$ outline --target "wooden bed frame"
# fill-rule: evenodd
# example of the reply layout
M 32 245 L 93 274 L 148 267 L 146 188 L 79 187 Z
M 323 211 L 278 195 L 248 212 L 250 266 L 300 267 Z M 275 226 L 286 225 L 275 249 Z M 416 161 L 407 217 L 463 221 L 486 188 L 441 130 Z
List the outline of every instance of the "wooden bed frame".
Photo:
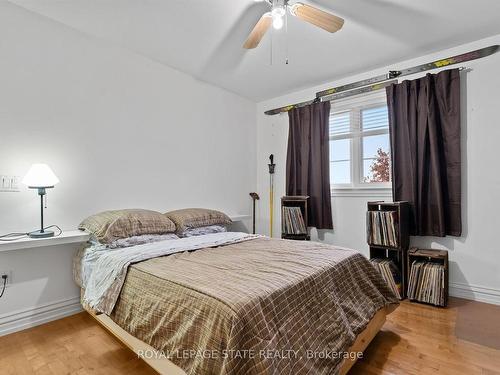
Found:
M 142 351 L 156 351 L 153 347 L 136 338 L 124 330 L 114 322 L 112 321 L 110 317 L 104 314 L 95 314 L 93 311 L 86 310 L 92 317 L 108 331 L 126 346 L 135 353 Z M 358 336 L 354 343 L 349 349 L 349 353 L 355 353 L 364 352 L 370 343 L 383 326 L 386 320 L 386 316 L 396 309 L 398 305 L 391 305 L 378 311 L 362 332 Z M 161 375 L 187 375 L 183 370 L 167 359 L 160 359 L 154 358 L 150 359 L 144 358 L 143 360 L 151 367 Z M 358 359 L 357 355 L 353 355 L 352 358 L 345 359 L 340 368 L 339 375 L 346 375 Z

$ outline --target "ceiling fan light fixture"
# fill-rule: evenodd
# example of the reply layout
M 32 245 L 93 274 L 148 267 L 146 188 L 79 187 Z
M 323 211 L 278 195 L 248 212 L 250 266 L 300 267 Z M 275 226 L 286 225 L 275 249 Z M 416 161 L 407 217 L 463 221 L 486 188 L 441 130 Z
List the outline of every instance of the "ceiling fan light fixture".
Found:
M 284 18 L 286 14 L 286 2 L 283 0 L 274 0 L 272 4 L 272 8 L 271 13 L 273 21 L 273 28 L 277 30 L 281 29 L 283 27 L 284 23 Z
M 271 13 L 273 17 L 283 17 L 285 14 L 286 13 L 285 8 L 284 6 L 276 6 L 272 9 Z
M 273 28 L 277 30 L 283 29 L 282 28 L 284 24 L 284 21 L 283 16 L 274 16 L 273 14 Z
M 282 29 L 287 22 L 287 11 L 292 15 L 303 21 L 307 22 L 330 33 L 334 33 L 340 30 L 344 24 L 344 19 L 333 14 L 322 10 L 314 6 L 298 2 L 294 4 L 290 4 L 289 0 L 263 0 L 270 8 L 269 12 L 263 14 L 249 35 L 243 46 L 246 49 L 253 49 L 257 47 L 268 30 L 272 27 L 277 30 Z

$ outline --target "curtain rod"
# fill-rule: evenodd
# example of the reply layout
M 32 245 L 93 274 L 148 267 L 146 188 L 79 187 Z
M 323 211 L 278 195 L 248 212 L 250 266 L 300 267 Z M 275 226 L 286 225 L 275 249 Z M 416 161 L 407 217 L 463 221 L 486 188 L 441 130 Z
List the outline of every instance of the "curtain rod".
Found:
M 274 115 L 322 101 L 334 100 L 378 90 L 384 88 L 393 83 L 397 83 L 397 78 L 461 63 L 478 59 L 494 54 L 500 49 L 498 44 L 487 47 L 466 53 L 409 68 L 399 71 L 390 71 L 386 74 L 337 87 L 316 93 L 315 99 L 278 108 L 266 111 L 265 115 Z M 464 67 L 460 67 L 459 70 L 464 70 Z

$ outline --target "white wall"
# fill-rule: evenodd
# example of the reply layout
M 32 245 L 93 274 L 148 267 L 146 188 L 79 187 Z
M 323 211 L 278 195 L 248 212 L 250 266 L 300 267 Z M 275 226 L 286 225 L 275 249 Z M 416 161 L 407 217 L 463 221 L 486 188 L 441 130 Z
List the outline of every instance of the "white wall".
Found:
M 490 57 L 462 64 L 472 70 L 462 74 L 462 136 L 463 158 L 463 236 L 459 238 L 413 238 L 412 244 L 423 247 L 445 248 L 449 250 L 451 271 L 450 280 L 453 295 L 500 304 L 500 250 L 498 244 L 498 214 L 500 207 L 498 196 L 500 189 L 499 159 L 498 154 L 500 134 L 498 111 L 500 100 L 500 53 Z M 276 182 L 275 211 L 279 215 L 279 198 L 285 193 L 284 188 L 288 118 L 286 114 L 271 116 L 264 115 L 264 111 L 313 98 L 317 91 L 385 73 L 396 68 L 404 68 L 500 43 L 500 35 L 473 43 L 400 63 L 340 80 L 286 95 L 258 104 L 257 149 L 257 188 L 262 198 L 259 204 L 259 230 L 268 234 L 269 214 L 267 159 L 272 152 L 275 156 L 277 165 Z M 365 194 L 361 196 L 340 196 L 332 198 L 334 230 L 321 232 L 318 239 L 330 243 L 355 248 L 368 255 L 368 249 L 365 239 L 365 218 L 366 202 L 372 200 L 391 200 L 390 192 Z M 280 236 L 279 217 L 275 217 L 274 236 Z M 407 79 L 414 79 L 418 76 L 411 76 Z
M 250 213 L 250 192 L 255 190 L 256 104 L 236 95 L 196 80 L 189 76 L 131 52 L 112 46 L 4 1 L 0 1 L 0 174 L 22 176 L 33 162 L 47 162 L 62 181 L 48 195 L 47 224 L 57 224 L 66 229 L 73 229 L 85 217 L 100 210 L 133 207 L 149 208 L 161 211 L 190 206 L 218 208 L 232 214 Z M 45 248 L 0 254 L 0 271 L 12 270 L 14 283 L 0 301 L 0 326 L 13 311 L 20 312 L 59 301 L 73 301 L 78 292 L 70 278 L 70 261 L 75 247 L 60 246 L 52 249 Z M 23 187 L 20 193 L 0 193 L 0 233 L 34 230 L 39 224 L 39 201 L 35 192 Z

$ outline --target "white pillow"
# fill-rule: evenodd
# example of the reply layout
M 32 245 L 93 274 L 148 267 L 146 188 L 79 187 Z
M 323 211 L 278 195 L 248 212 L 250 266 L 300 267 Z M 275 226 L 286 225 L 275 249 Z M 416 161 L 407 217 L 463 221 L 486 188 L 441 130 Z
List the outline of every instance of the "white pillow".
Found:
M 195 228 L 190 228 L 184 231 L 181 235 L 183 237 L 190 237 L 203 235 L 215 233 L 227 232 L 227 230 L 226 226 L 220 225 L 209 225 L 211 226 L 206 226 Z
M 179 239 L 178 235 L 171 233 L 166 234 L 159 234 L 161 235 L 153 234 L 149 234 L 118 239 L 109 244 L 109 248 L 113 249 L 116 248 L 123 248 L 155 242 L 167 240 Z

